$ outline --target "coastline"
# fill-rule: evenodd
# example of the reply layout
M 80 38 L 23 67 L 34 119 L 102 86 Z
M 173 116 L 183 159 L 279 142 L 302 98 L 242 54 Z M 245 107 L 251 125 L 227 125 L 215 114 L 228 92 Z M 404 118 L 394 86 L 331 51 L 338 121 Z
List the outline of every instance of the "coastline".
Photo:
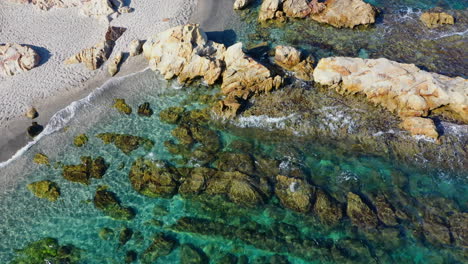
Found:
M 37 122 L 45 127 L 52 116 L 57 112 L 73 102 L 86 96 L 112 78 L 107 74 L 107 63 L 94 71 L 89 71 L 82 64 L 72 65 L 64 65 L 63 61 L 80 50 L 92 46 L 101 39 L 109 26 L 126 27 L 126 31 L 117 41 L 110 58 L 119 51 L 126 52 L 128 43 L 134 39 L 145 39 L 149 36 L 176 25 L 186 23 L 189 19 L 196 5 L 195 0 L 176 0 L 179 4 L 166 0 L 162 3 L 145 0 L 130 5 L 136 10 L 131 13 L 122 15 L 107 23 L 81 15 L 76 8 L 54 8 L 48 11 L 43 11 L 31 5 L 14 4 L 3 2 L 1 16 L 4 27 L 0 33 L 0 39 L 4 42 L 15 42 L 34 46 L 41 56 L 41 61 L 39 65 L 30 71 L 13 76 L 0 78 L 0 136 L 0 162 L 6 161 L 33 139 L 27 135 L 26 131 L 31 122 Z M 142 55 L 122 61 L 119 72 L 113 77 L 121 77 L 141 70 L 148 66 Z M 30 15 L 35 25 L 28 30 L 16 25 L 15 21 L 7 21 L 19 13 L 23 14 L 19 18 Z M 65 32 L 67 25 L 49 30 L 43 30 L 53 24 L 64 22 L 79 24 L 78 29 Z M 39 117 L 33 120 L 26 118 L 24 114 L 28 106 L 34 106 L 39 112 Z M 155 16 L 152 11 L 157 8 L 165 11 Z M 58 35 L 54 29 L 61 32 Z M 86 23 L 84 26 L 78 22 Z M 5 24 L 3 20 L 10 22 Z

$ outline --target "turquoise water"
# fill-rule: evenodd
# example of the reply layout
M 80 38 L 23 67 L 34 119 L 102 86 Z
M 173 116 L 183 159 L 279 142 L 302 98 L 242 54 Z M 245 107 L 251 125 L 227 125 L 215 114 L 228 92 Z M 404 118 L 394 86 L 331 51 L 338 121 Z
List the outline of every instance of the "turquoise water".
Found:
M 158 74 L 148 70 L 108 84 L 80 103 L 63 112 L 61 120 L 70 118 L 70 122 L 56 132 L 44 137 L 17 159 L 0 170 L 3 185 L 0 190 L 0 263 L 8 263 L 17 255 L 14 251 L 44 237 L 57 238 L 60 244 L 72 244 L 82 250 L 80 263 L 123 263 L 127 252 L 135 251 L 139 257 L 134 263 L 143 263 L 142 257 L 156 234 L 163 233 L 177 241 L 173 249 L 153 263 L 248 263 L 284 263 L 466 263 L 466 239 L 468 175 L 466 171 L 452 171 L 424 164 L 417 166 L 366 154 L 329 139 L 313 140 L 256 128 L 237 128 L 216 122 L 207 126 L 220 137 L 221 147 L 213 157 L 221 161 L 221 153 L 229 155 L 247 154 L 248 160 L 227 162 L 223 169 L 246 172 L 253 182 L 265 180 L 271 191 L 264 190 L 264 203 L 253 207 L 234 202 L 225 195 L 202 194 L 193 196 L 178 194 L 164 198 L 150 198 L 135 191 L 129 180 L 129 170 L 137 158 L 167 161 L 171 167 L 208 167 L 221 169 L 218 164 L 171 154 L 165 146 L 164 141 L 177 140 L 170 132 L 178 125 L 164 123 L 159 116 L 160 111 L 175 106 L 184 106 L 187 110 L 204 108 L 197 95 L 214 95 L 219 89 L 196 85 L 185 87 L 161 79 Z M 289 26 L 236 30 L 239 39 L 253 45 L 267 36 L 261 31 L 272 32 L 268 40 L 301 46 L 318 57 L 330 54 L 360 55 L 372 57 L 386 55 L 390 50 L 381 49 L 393 35 L 382 35 L 384 26 L 378 23 L 373 29 L 339 30 L 305 21 L 293 21 Z M 332 214 L 346 214 L 349 192 L 357 194 L 362 202 L 362 222 L 384 209 L 397 221 L 391 224 L 380 214 L 378 224 L 362 227 L 349 216 L 333 224 L 324 222 L 315 208 L 301 214 L 287 208 L 272 190 L 278 186 L 275 181 L 276 175 L 284 175 L 305 182 L 315 190 L 314 199 L 326 196 L 337 209 Z M 63 179 L 61 165 L 80 164 L 80 156 L 103 157 L 109 167 L 102 179 L 92 179 L 89 186 Z M 135 218 L 128 221 L 114 220 L 93 206 L 93 198 L 98 186 L 104 186 L 117 195 L 123 206 L 134 208 Z M 155 144 L 151 149 L 139 148 L 127 155 L 111 144 L 105 144 L 94 135 L 105 132 L 135 135 L 152 140 Z M 428 9 L 435 4 L 454 9 L 465 9 L 468 4 L 462 1 L 374 1 L 378 6 L 397 14 L 401 7 Z M 59 186 L 61 195 L 56 202 L 36 198 L 25 186 L 38 180 L 52 180 Z M 184 244 L 191 244 L 206 256 L 205 262 L 181 262 L 181 256 L 185 251 Z M 466 75 L 466 64 L 456 62 L 450 69 L 435 59 L 434 66 L 438 71 Z M 131 116 L 119 113 L 111 106 L 115 98 L 124 98 L 133 109 Z M 154 113 L 150 118 L 136 115 L 137 106 L 148 101 Z M 34 164 L 32 159 L 36 153 L 44 153 L 50 158 L 51 166 Z M 123 245 L 119 245 L 119 233 L 126 228 L 134 230 L 131 239 Z M 89 142 L 80 148 L 73 145 L 73 138 L 82 133 L 89 137 Z M 102 239 L 102 228 L 113 230 L 108 240 Z M 254 40 L 248 36 L 259 31 L 262 38 Z M 466 34 L 454 40 L 466 43 Z M 454 51 L 466 55 L 466 46 Z M 405 59 L 425 63 L 423 59 L 411 57 Z M 442 56 L 446 59 L 455 59 L 451 53 Z M 308 34 L 313 34 L 317 39 L 311 42 Z M 437 32 L 421 32 L 425 37 Z M 306 25 L 309 31 L 296 31 Z M 446 41 L 434 45 L 453 45 Z M 383 195 L 386 203 L 378 203 Z M 365 46 L 358 39 L 369 41 Z M 414 40 L 401 39 L 404 44 Z M 289 189 L 301 188 L 290 184 Z

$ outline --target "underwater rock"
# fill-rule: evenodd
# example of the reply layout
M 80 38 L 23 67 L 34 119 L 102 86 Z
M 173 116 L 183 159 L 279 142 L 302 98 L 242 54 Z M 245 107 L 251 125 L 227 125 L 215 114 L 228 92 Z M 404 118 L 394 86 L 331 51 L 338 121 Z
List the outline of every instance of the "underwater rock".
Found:
M 303 180 L 299 179 L 286 177 L 287 176 L 277 175 L 276 178 L 275 193 L 280 200 L 282 205 L 286 207 L 295 211 L 305 213 L 309 211 L 312 206 L 313 192 L 313 187 Z
M 29 107 L 26 112 L 25 115 L 27 117 L 31 119 L 34 119 L 38 117 L 39 115 L 39 114 L 36 108 L 34 107 Z
M 300 51 L 292 47 L 288 46 L 277 46 L 275 49 L 275 58 L 274 56 L 275 63 L 286 70 L 291 71 L 295 73 L 297 78 L 306 81 L 313 81 L 313 58 L 309 56 L 305 59 L 301 60 L 302 55 Z
M 81 259 L 82 250 L 72 245 L 60 245 L 57 239 L 53 238 L 47 237 L 34 242 L 29 243 L 22 249 L 16 250 L 16 255 L 14 259 L 9 263 L 14 264 L 28 264 L 45 263 L 45 259 L 49 263 L 61 263 L 76 264 L 81 263 Z
M 378 225 L 378 220 L 375 214 L 369 206 L 363 202 L 360 196 L 351 192 L 348 192 L 347 199 L 347 207 L 346 211 L 353 224 L 359 227 L 364 228 L 374 228 Z
M 118 52 L 108 64 L 107 66 L 108 68 L 108 72 L 110 76 L 113 76 L 118 72 L 120 63 L 121 63 L 123 57 L 123 53 L 122 52 Z
M 160 257 L 168 255 L 174 250 L 177 245 L 177 240 L 169 236 L 162 233 L 156 234 L 151 245 L 142 253 L 141 258 L 143 263 L 153 263 Z
M 50 165 L 50 162 L 48 156 L 42 153 L 36 153 L 33 159 L 33 162 L 37 164 L 48 165 Z
M 353 94 L 360 93 L 365 94 L 371 102 L 382 105 L 390 111 L 395 112 L 401 117 L 410 117 L 427 116 L 431 110 L 442 107 L 452 114 L 454 119 L 464 122 L 468 122 L 468 81 L 460 77 L 451 78 L 440 74 L 423 71 L 414 65 L 399 63 L 382 58 L 378 59 L 368 59 L 341 57 L 322 58 L 314 71 L 314 80 L 322 85 L 326 85 L 336 89 L 340 94 Z
M 125 263 L 131 263 L 135 262 L 138 258 L 138 253 L 136 251 L 132 250 L 128 251 L 127 251 L 125 255 Z
M 39 55 L 31 48 L 29 46 L 16 44 L 0 44 L 0 74 L 6 76 L 10 76 L 24 72 L 30 70 L 38 65 L 40 61 Z
M 74 139 L 74 145 L 77 147 L 81 147 L 85 145 L 88 141 L 89 140 L 86 134 L 81 134 L 77 136 Z
M 27 132 L 29 136 L 33 138 L 37 136 L 43 131 L 44 127 L 36 122 L 32 122 L 31 126 L 28 127 Z
M 233 7 L 236 10 L 242 9 L 246 7 L 251 4 L 251 3 L 255 1 L 253 0 L 235 0 Z
M 102 133 L 95 136 L 99 138 L 106 144 L 110 144 L 111 143 L 115 145 L 119 149 L 127 155 L 138 148 L 143 145 L 145 149 L 150 150 L 154 145 L 154 141 L 141 137 L 131 135 L 112 133 Z
M 146 102 L 142 104 L 138 107 L 138 115 L 143 116 L 149 117 L 152 116 L 153 112 L 153 110 L 151 108 L 149 103 L 147 102 Z
M 161 121 L 171 124 L 175 124 L 181 119 L 183 114 L 185 111 L 186 110 L 182 107 L 169 107 L 169 108 L 162 110 L 159 114 Z
M 170 197 L 177 192 L 178 183 L 175 179 L 180 178 L 176 170 L 166 166 L 165 163 L 158 161 L 146 160 L 142 158 L 138 158 L 132 165 L 129 175 L 130 180 L 133 188 L 142 194 L 151 197 Z
M 219 170 L 224 171 L 234 172 L 235 171 L 239 171 L 246 174 L 252 175 L 255 171 L 254 160 L 248 154 L 238 153 L 223 152 L 218 155 L 218 159 L 216 162 L 216 166 Z
M 188 24 L 174 27 L 151 37 L 147 40 L 143 46 L 143 52 L 145 57 L 149 62 L 151 70 L 157 70 L 167 79 L 171 79 L 176 76 L 179 76 L 179 82 L 187 82 L 197 77 L 203 77 L 206 82 L 211 85 L 215 83 L 221 75 L 222 71 L 222 59 L 225 49 L 224 45 L 213 42 L 208 40 L 206 35 L 200 28 L 198 24 Z
M 129 54 L 131 57 L 136 56 L 142 53 L 142 48 L 143 44 L 142 41 L 138 40 L 139 39 L 135 39 L 131 41 L 128 48 L 129 50 Z
M 114 103 L 113 107 L 117 109 L 120 112 L 124 114 L 129 115 L 132 113 L 132 109 L 125 101 L 125 99 L 114 99 Z
M 439 136 L 436 127 L 432 119 L 427 118 L 415 117 L 405 117 L 402 122 L 401 125 L 402 128 L 408 131 L 413 135 L 422 135 L 437 140 Z
M 106 215 L 116 220 L 130 220 L 134 218 L 135 214 L 132 208 L 122 206 L 114 192 L 107 191 L 105 187 L 99 186 L 95 194 L 93 201 L 95 207 L 100 210 Z
M 208 168 L 202 167 L 195 167 L 190 173 L 189 177 L 185 178 L 179 188 L 179 193 L 182 195 L 193 195 L 198 194 L 203 191 L 206 187 L 206 181 L 213 176 L 216 172 L 216 170 Z
M 209 260 L 205 253 L 200 249 L 190 244 L 182 244 L 180 248 L 180 264 L 205 264 L 209 263 Z
M 445 24 L 452 25 L 455 23 L 454 17 L 444 12 L 423 12 L 425 13 L 421 14 L 420 19 L 428 28 L 436 28 L 441 26 Z
M 84 184 L 89 186 L 91 178 L 101 179 L 105 173 L 108 167 L 105 161 L 102 157 L 98 157 L 94 160 L 88 156 L 82 156 L 81 159 L 82 164 L 74 165 L 64 165 L 62 174 L 64 178 L 70 181 Z
M 318 13 L 311 15 L 311 18 L 316 21 L 329 24 L 335 27 L 342 28 L 342 27 L 353 28 L 359 25 L 366 25 L 375 23 L 375 19 L 377 15 L 376 9 L 371 5 L 361 0 L 327 0 L 325 3 L 326 6 L 324 10 Z
M 98 234 L 101 239 L 104 240 L 110 240 L 113 235 L 114 235 L 114 231 L 110 228 L 103 228 L 99 230 L 99 234 Z
M 220 139 L 218 135 L 215 131 L 205 127 L 199 126 L 193 126 L 189 129 L 191 130 L 191 134 L 194 140 L 195 140 L 203 145 L 203 150 L 207 151 L 211 153 L 214 153 L 220 150 L 222 146 L 221 145 Z
M 35 196 L 39 198 L 46 199 L 53 202 L 57 200 L 59 198 L 60 194 L 59 188 L 55 182 L 44 180 L 45 181 L 40 181 L 28 184 L 27 187 Z
M 379 195 L 375 198 L 374 203 L 377 211 L 377 215 L 378 217 L 385 225 L 390 226 L 394 226 L 398 225 L 396 215 L 391 205 L 387 199 L 384 195 Z
M 186 126 L 182 125 L 177 127 L 171 131 L 172 136 L 173 136 L 178 139 L 178 140 L 181 144 L 189 146 L 194 143 L 194 140 L 191 134 L 190 128 Z
M 318 215 L 319 219 L 323 222 L 329 225 L 334 225 L 338 223 L 341 219 L 343 217 L 343 213 L 339 203 L 332 198 L 327 193 L 320 189 L 316 189 L 316 200 L 313 209 L 314 213 Z
M 127 227 L 125 227 L 120 231 L 119 236 L 119 248 L 123 246 L 132 238 L 133 234 L 133 230 Z
M 238 260 L 237 256 L 230 253 L 226 253 L 228 254 L 224 254 L 221 258 L 217 260 L 217 263 L 222 264 L 237 264 Z
M 454 243 L 458 246 L 466 248 L 468 247 L 468 229 L 467 231 L 468 223 L 468 213 L 464 212 L 456 212 L 449 216 L 448 219 L 450 226 L 450 230 L 454 239 Z

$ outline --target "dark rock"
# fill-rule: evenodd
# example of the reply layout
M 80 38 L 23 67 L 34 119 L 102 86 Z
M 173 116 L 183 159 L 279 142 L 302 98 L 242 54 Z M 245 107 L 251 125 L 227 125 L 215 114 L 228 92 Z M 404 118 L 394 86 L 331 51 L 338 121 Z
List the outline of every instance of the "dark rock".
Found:
M 59 188 L 55 182 L 44 180 L 45 181 L 40 181 L 28 184 L 27 187 L 36 197 L 40 198 L 47 199 L 52 202 L 57 200 L 59 198 L 60 194 Z
M 149 103 L 147 102 L 146 102 L 142 104 L 138 107 L 138 115 L 143 116 L 149 117 L 153 115 L 153 110 L 151 108 Z
M 278 175 L 276 178 L 275 193 L 278 197 L 284 207 L 291 209 L 295 211 L 304 213 L 309 211 L 313 204 L 312 202 L 313 198 L 314 189 L 306 181 L 299 179 L 285 177 L 287 176 Z
M 208 257 L 206 255 L 202 250 L 190 244 L 183 244 L 180 249 L 180 263 L 183 264 L 205 264 L 209 263 Z
M 108 191 L 103 187 L 98 187 L 93 202 L 96 208 L 102 211 L 106 215 L 114 219 L 119 220 L 131 220 L 136 216 L 132 208 L 122 206 L 116 195 L 112 192 Z
M 86 185 L 90 184 L 90 179 L 92 178 L 101 179 L 107 170 L 107 165 L 102 157 L 97 157 L 94 161 L 91 157 L 85 156 L 81 158 L 82 163 L 77 165 L 65 165 L 63 168 L 63 177 L 69 181 L 81 183 Z
M 360 196 L 351 192 L 348 192 L 347 199 L 347 208 L 346 212 L 349 217 L 354 225 L 363 228 L 374 228 L 378 225 L 378 220 L 375 214 L 369 206 L 363 202 Z
M 117 109 L 120 112 L 124 114 L 129 115 L 132 113 L 132 109 L 125 101 L 125 99 L 114 99 L 114 103 L 113 107 Z
M 450 231 L 447 225 L 444 220 L 440 217 L 436 215 L 432 214 L 427 214 L 424 219 L 422 225 L 422 231 L 426 240 L 431 243 L 437 245 L 442 244 L 449 245 L 451 244 Z
M 393 210 L 391 205 L 384 195 L 380 195 L 375 198 L 374 203 L 377 210 L 377 215 L 380 220 L 386 225 L 389 226 L 393 226 L 398 225 L 397 219 L 394 211 Z
M 28 127 L 27 132 L 29 136 L 33 138 L 40 134 L 43 131 L 44 127 L 36 122 L 32 122 L 32 125 Z
M 217 162 L 216 160 L 216 165 L 219 170 L 232 172 L 237 171 L 250 175 L 254 174 L 255 170 L 254 161 L 249 155 L 245 154 L 235 153 L 224 152 L 219 155 Z
M 99 138 L 106 144 L 112 143 L 123 152 L 128 155 L 134 150 L 138 148 L 142 145 L 148 150 L 149 150 L 154 146 L 154 142 L 148 139 L 141 137 L 131 135 L 112 133 L 102 133 L 95 136 Z
M 177 240 L 171 237 L 161 233 L 159 233 L 153 238 L 153 242 L 152 243 L 142 254 L 141 258 L 143 263 L 154 263 L 159 257 L 168 255 L 169 254 L 174 250 L 177 244 Z
M 125 263 L 131 263 L 135 262 L 138 258 L 138 253 L 136 251 L 132 250 L 128 251 L 127 250 L 125 257 Z
M 123 246 L 132 238 L 133 234 L 133 230 L 127 227 L 125 227 L 120 231 L 119 238 L 119 247 L 121 247 Z
M 181 119 L 183 114 L 184 114 L 185 110 L 183 107 L 169 107 L 169 108 L 162 110 L 159 115 L 161 120 L 164 122 L 171 124 L 177 124 L 180 119 Z
M 81 134 L 77 136 L 74 139 L 74 145 L 78 147 L 81 147 L 87 143 L 89 139 L 88 138 L 86 135 L 87 134 Z
M 237 260 L 238 260 L 237 256 L 233 255 L 234 254 L 227 253 L 218 260 L 217 263 L 222 264 L 237 264 Z
M 81 263 L 80 258 L 83 251 L 72 245 L 60 245 L 57 239 L 51 238 L 44 238 L 37 241 L 29 243 L 22 249 L 16 251 L 16 255 L 14 259 L 9 263 L 14 264 L 35 264 L 44 263 L 45 260 L 50 263 L 61 263 L 76 264 Z
M 178 139 L 178 140 L 181 144 L 189 146 L 194 143 L 194 140 L 191 134 L 190 128 L 185 126 L 179 126 L 174 129 L 173 129 L 171 133 L 172 135 L 173 136 Z
M 200 167 L 196 168 L 194 168 L 191 172 L 189 177 L 184 179 L 184 180 L 179 189 L 179 193 L 183 195 L 193 195 L 198 194 L 206 188 L 206 184 L 207 179 L 211 178 L 216 172 L 216 170 L 208 168 Z
M 213 153 L 218 151 L 221 147 L 220 139 L 219 138 L 218 134 L 214 131 L 210 129 L 204 127 L 198 126 L 194 126 L 190 129 L 193 138 L 204 146 L 204 148 L 203 149 L 209 152 Z
M 449 216 L 450 229 L 452 233 L 454 240 L 455 244 L 462 247 L 468 247 L 468 229 L 467 231 L 468 223 L 468 213 L 462 212 L 457 212 Z
M 168 167 L 165 163 L 159 161 L 145 160 L 142 158 L 138 158 L 133 164 L 130 170 L 129 177 L 133 188 L 142 194 L 151 197 L 170 197 L 177 192 L 178 182 L 175 180 L 179 178 L 178 172 L 173 168 Z
M 341 208 L 339 203 L 322 190 L 317 188 L 316 193 L 316 200 L 314 206 L 314 211 L 318 216 L 322 222 L 330 225 L 334 225 L 338 223 L 343 216 Z

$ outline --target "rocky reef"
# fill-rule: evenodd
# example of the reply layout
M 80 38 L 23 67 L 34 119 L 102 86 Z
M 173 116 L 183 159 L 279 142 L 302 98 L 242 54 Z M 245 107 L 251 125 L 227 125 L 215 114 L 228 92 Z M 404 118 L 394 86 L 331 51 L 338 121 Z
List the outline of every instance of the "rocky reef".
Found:
M 48 156 L 42 153 L 36 153 L 33 159 L 33 162 L 37 164 L 48 165 L 50 165 L 50 162 Z
M 80 134 L 75 137 L 73 142 L 76 147 L 81 147 L 85 145 L 88 141 L 89 140 L 86 134 Z
M 70 181 L 84 184 L 89 185 L 92 178 L 99 179 L 103 177 L 107 170 L 108 166 L 105 161 L 102 157 L 98 157 L 94 159 L 88 156 L 82 156 L 81 159 L 82 164 L 74 165 L 67 165 L 63 166 L 63 170 L 62 174 L 64 178 Z
M 100 210 L 105 214 L 110 217 L 117 220 L 132 220 L 135 216 L 135 211 L 131 208 L 122 206 L 120 202 L 115 193 L 108 191 L 106 187 L 99 186 L 96 192 L 94 197 L 93 202 L 96 208 Z
M 168 235 L 160 233 L 154 237 L 151 245 L 143 252 L 141 257 L 142 263 L 153 263 L 160 257 L 168 255 L 174 250 L 176 246 L 178 241 Z
M 117 109 L 119 112 L 124 114 L 129 115 L 132 113 L 132 108 L 126 103 L 125 99 L 119 98 L 118 99 L 114 99 L 114 103 L 113 108 Z
M 44 259 L 45 260 L 50 263 L 65 263 L 76 264 L 81 263 L 81 256 L 83 252 L 78 248 L 72 245 L 60 245 L 57 239 L 47 237 L 34 242 L 29 243 L 22 249 L 17 250 L 16 257 L 9 263 L 16 264 L 23 264 L 44 263 Z
M 128 155 L 128 154 L 142 146 L 146 149 L 150 149 L 154 146 L 154 142 L 148 139 L 141 137 L 131 135 L 112 133 L 100 133 L 95 136 L 100 139 L 106 144 L 113 144 L 124 153 Z
M 48 180 L 43 180 L 45 181 L 40 181 L 31 183 L 27 185 L 27 187 L 36 197 L 46 199 L 53 202 L 57 200 L 59 198 L 60 194 L 59 188 L 58 188 L 57 184 L 53 182 Z
M 40 59 L 39 55 L 35 52 L 33 48 L 25 45 L 13 44 L 0 44 L 0 74 L 7 76 L 11 76 L 23 72 L 28 71 L 35 67 L 39 64 Z
M 439 27 L 443 25 L 453 25 L 455 22 L 454 17 L 444 12 L 426 12 L 422 14 L 421 13 L 420 20 L 429 28 L 435 28 Z

